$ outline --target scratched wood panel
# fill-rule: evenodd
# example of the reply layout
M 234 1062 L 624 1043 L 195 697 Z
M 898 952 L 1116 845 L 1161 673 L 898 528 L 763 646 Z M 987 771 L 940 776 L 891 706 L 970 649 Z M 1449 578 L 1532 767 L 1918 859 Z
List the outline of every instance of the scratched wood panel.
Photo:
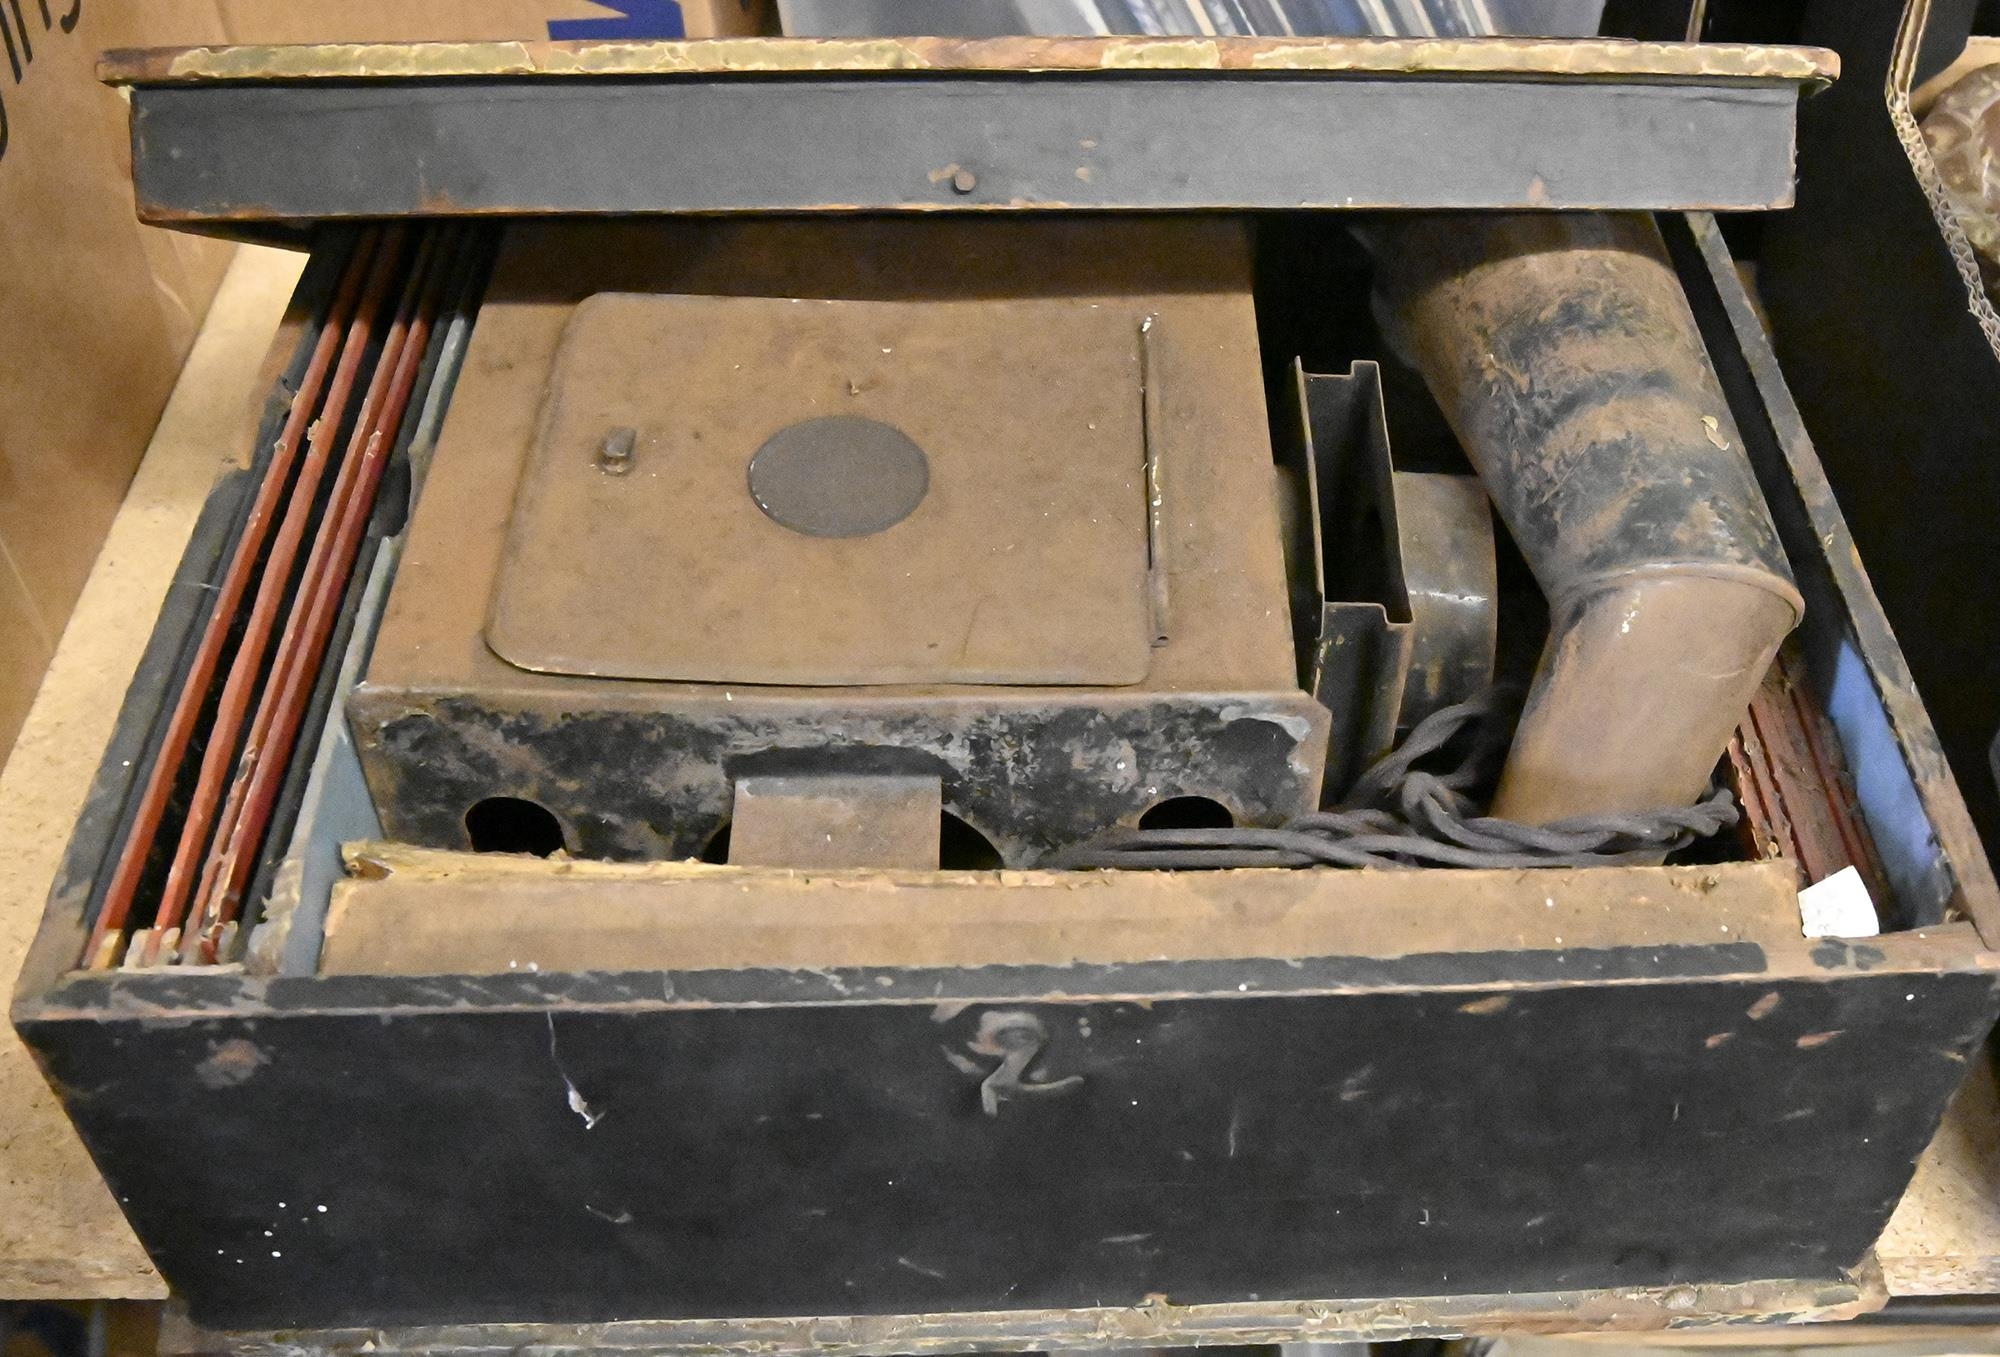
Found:
M 1343 955 L 1377 956 L 1753 940 L 1780 944 L 1799 935 L 1797 903 L 1787 863 L 1556 872 L 1453 872 L 1447 897 L 1434 877 L 1408 872 L 990 873 L 803 872 L 696 864 L 548 864 L 536 858 L 496 867 L 493 857 L 375 845 L 355 850 L 364 877 L 336 885 L 322 974 L 484 974 L 529 967 L 552 971 L 709 969 L 752 966 L 981 965 Z
M 1862 1261 L 1987 1022 L 1994 980 L 1885 939 L 1882 947 L 1803 951 L 1769 973 L 1681 976 L 1700 949 L 1644 949 L 1654 969 L 1621 982 L 1510 983 L 1526 961 L 1468 955 L 1443 983 L 1400 982 L 1394 973 L 1284 993 L 1291 966 L 1225 963 L 1184 980 L 1065 967 L 1000 1000 L 1005 971 L 843 971 L 467 977 L 168 978 L 150 1003 L 127 992 L 128 1017 L 102 1009 L 98 983 L 75 983 L 25 1017 L 27 1031 L 196 1320 L 216 1327 L 957 1314 L 1124 1307 L 1483 1295 L 1782 1278 L 1834 1282 Z M 1055 1086 L 981 1107 L 996 1065 L 995 1024 L 1028 1016 L 1043 1036 L 1022 1081 Z M 228 1004 L 199 991 L 234 985 Z

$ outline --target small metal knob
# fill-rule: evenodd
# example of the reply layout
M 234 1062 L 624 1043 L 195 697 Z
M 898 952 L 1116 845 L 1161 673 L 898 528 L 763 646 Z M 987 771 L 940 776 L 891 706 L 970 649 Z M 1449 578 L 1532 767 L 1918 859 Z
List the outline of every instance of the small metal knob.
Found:
M 627 474 L 632 467 L 636 445 L 636 432 L 633 428 L 620 426 L 612 429 L 606 434 L 600 446 L 597 458 L 599 468 L 607 474 L 621 476 Z

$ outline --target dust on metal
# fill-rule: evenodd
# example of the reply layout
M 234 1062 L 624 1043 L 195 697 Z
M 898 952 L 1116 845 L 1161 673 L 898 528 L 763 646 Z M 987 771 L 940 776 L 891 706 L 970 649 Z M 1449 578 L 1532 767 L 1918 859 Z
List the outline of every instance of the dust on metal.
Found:
M 812 537 L 843 538 L 870 536 L 902 522 L 922 503 L 930 488 L 930 460 L 904 431 L 878 420 L 854 416 L 825 416 L 789 424 L 771 436 L 748 462 L 748 487 L 753 498 L 767 516 L 784 527 Z

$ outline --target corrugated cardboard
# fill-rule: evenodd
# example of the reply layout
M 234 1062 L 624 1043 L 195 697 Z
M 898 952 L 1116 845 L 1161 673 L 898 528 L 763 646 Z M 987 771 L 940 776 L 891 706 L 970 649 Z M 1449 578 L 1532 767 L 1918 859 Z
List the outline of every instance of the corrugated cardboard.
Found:
M 9 337 L 0 369 L 0 761 L 4 758 L 223 269 L 229 247 L 214 241 L 141 227 L 133 217 L 125 108 L 121 96 L 94 80 L 96 55 L 109 47 L 223 43 L 710 37 L 762 32 L 772 27 L 770 0 L 343 0 L 0 0 L 0 274 L 0 333 Z
M 8 337 L 0 369 L 0 752 L 8 747 L 221 274 L 228 249 L 205 242 L 180 243 L 133 221 L 121 97 L 93 79 L 97 51 L 104 46 L 151 39 L 147 22 L 155 8 L 53 0 L 48 4 L 8 4 L 0 15 L 0 254 L 0 333 Z M 204 41 L 222 36 L 220 16 L 210 1 L 170 6 L 176 31 Z

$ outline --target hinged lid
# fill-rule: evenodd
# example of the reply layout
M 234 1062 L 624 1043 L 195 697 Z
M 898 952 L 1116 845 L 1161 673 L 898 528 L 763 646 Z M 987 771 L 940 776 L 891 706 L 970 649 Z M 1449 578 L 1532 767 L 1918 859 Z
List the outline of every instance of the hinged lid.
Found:
M 1151 648 L 1140 313 L 1067 299 L 918 303 L 602 293 L 578 305 L 555 358 L 536 441 L 523 472 L 486 632 L 492 650 L 522 669 L 603 677 L 753 684 L 1134 684 L 1146 676 Z

